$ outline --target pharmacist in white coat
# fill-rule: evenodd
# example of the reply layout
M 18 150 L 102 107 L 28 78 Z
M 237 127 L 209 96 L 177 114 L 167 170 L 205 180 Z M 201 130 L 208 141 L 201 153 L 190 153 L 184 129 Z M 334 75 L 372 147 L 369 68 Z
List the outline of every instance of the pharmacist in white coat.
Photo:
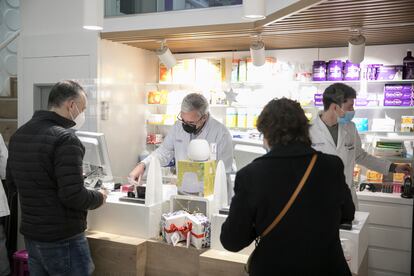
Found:
M 319 114 L 310 128 L 310 134 L 313 148 L 324 153 L 335 155 L 340 157 L 344 164 L 344 172 L 347 183 L 351 189 L 353 200 L 356 208 L 358 208 L 358 202 L 356 194 L 356 190 L 352 188 L 354 167 L 356 163 L 365 167 L 383 174 L 398 172 L 405 173 L 410 173 L 411 169 L 409 165 L 398 165 L 384 159 L 378 158 L 367 153 L 361 146 L 361 140 L 355 125 L 352 121 L 355 112 L 353 107 L 356 96 L 356 92 L 353 88 L 341 83 L 334 83 L 325 89 L 323 96 L 324 111 Z
M 217 160 L 223 160 L 227 173 L 231 173 L 233 160 L 233 147 L 231 134 L 225 126 L 210 116 L 208 103 L 206 99 L 203 95 L 195 93 L 191 93 L 184 98 L 181 107 L 181 111 L 178 117 L 178 120 L 167 135 L 160 147 L 156 150 L 148 157 L 138 164 L 129 175 L 130 178 L 136 180 L 142 175 L 149 164 L 151 155 L 157 156 L 162 166 L 167 166 L 174 157 L 176 161 L 183 160 L 188 160 L 187 151 L 190 141 L 194 139 L 203 139 L 207 140 L 209 144 L 215 148 Z
M 9 215 L 10 213 L 6 195 L 3 186 L 2 179 L 5 179 L 6 173 L 6 166 L 8 155 L 8 151 L 4 142 L 2 135 L 0 133 L 0 276 L 9 275 L 10 271 L 8 258 L 6 246 L 6 239 L 3 221 L 4 221 L 4 217 Z

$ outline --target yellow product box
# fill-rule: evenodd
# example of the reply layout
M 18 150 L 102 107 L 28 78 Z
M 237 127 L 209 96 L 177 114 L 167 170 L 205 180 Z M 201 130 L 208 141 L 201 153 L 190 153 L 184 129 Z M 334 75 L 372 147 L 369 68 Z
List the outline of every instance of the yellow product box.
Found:
M 195 195 L 200 196 L 208 196 L 214 193 L 214 186 L 216 166 L 216 161 L 214 160 L 207 161 L 201 162 L 196 162 L 188 160 L 178 161 L 177 168 L 177 183 L 178 191 L 183 194 Z
M 227 108 L 226 113 L 226 126 L 230 128 L 234 128 L 237 127 L 237 110 L 234 108 Z
M 404 180 L 404 178 L 405 174 L 403 173 L 393 173 L 393 182 L 396 183 L 403 184 Z M 399 165 L 405 164 L 407 163 L 396 163 L 394 164 Z
M 402 116 L 401 119 L 401 131 L 404 132 L 414 132 L 414 116 Z
M 353 175 L 353 181 L 357 183 L 360 181 L 361 170 L 361 166 L 360 168 L 357 164 L 354 168 Z
M 166 125 L 174 125 L 176 120 L 176 115 L 174 114 L 163 114 L 163 124 Z
M 404 178 L 405 174 L 403 173 L 394 173 L 393 176 L 393 183 L 403 184 L 404 180 Z
M 382 182 L 383 178 L 383 176 L 382 174 L 375 171 L 369 170 L 368 169 L 366 173 L 367 181 L 370 182 Z

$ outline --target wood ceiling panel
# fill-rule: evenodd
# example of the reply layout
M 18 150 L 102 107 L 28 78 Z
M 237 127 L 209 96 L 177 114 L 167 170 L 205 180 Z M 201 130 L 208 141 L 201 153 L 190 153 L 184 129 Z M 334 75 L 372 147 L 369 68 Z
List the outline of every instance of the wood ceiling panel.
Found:
M 102 33 L 100 37 L 119 42 L 135 47 L 154 50 L 160 46 L 158 40 L 165 38 L 172 52 L 197 52 L 220 51 L 248 50 L 252 35 L 260 30 L 267 49 L 326 47 L 347 46 L 347 39 L 351 36 L 350 27 L 361 26 L 368 45 L 407 43 L 414 43 L 414 0 L 300 0 L 300 1 L 267 17 L 267 19 L 252 23 L 206 26 L 184 28 L 108 33 Z

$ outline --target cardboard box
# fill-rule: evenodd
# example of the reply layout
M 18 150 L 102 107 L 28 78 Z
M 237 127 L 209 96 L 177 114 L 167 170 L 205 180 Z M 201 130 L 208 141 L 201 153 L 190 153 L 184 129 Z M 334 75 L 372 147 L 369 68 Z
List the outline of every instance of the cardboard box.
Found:
M 367 181 L 370 182 L 381 183 L 383 179 L 383 175 L 382 174 L 375 171 L 369 170 L 368 169 L 366 173 Z
M 212 160 L 203 162 L 197 162 L 186 160 L 178 161 L 177 171 L 178 177 L 177 183 L 178 191 L 183 194 L 195 195 L 202 196 L 208 196 L 214 193 L 214 185 L 216 165 L 216 161 Z
M 162 214 L 161 219 L 161 232 L 164 239 L 167 243 L 171 244 L 173 243 L 172 239 L 172 235 L 176 232 L 177 232 L 179 239 L 176 241 L 179 242 L 185 240 L 187 238 L 183 233 L 179 231 L 184 225 L 185 224 L 188 213 L 186 211 L 180 210 L 181 211 L 171 212 L 173 213 Z
M 4 99 L 0 98 L 0 118 L 3 119 L 17 119 L 17 99 L 11 99 L 13 98 L 8 99 Z

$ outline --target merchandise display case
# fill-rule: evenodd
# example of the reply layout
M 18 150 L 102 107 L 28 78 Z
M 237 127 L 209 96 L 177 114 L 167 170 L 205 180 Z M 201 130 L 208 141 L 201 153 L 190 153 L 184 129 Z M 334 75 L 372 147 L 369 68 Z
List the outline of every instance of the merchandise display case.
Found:
M 368 223 L 369 213 L 365 212 L 356 212 L 354 221 L 351 230 L 340 230 L 340 237 L 345 256 L 348 262 L 351 272 L 355 275 L 366 273 L 360 270 L 365 260 L 368 246 Z M 226 251 L 221 245 L 220 238 L 221 227 L 228 215 L 220 214 L 214 214 L 212 217 L 212 226 L 211 247 L 213 250 Z M 255 246 L 253 241 L 249 246 L 238 252 L 239 254 L 250 255 Z

